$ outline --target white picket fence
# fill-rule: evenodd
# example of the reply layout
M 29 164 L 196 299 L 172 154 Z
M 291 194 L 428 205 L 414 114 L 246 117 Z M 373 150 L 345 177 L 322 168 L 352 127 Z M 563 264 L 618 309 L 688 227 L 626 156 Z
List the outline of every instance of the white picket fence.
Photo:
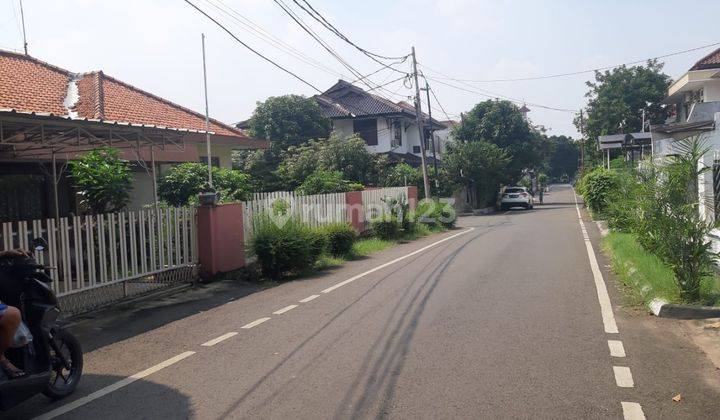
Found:
M 408 199 L 408 187 L 391 187 L 382 189 L 362 190 L 362 197 L 365 216 L 365 220 L 369 221 L 381 216 L 390 211 L 389 207 L 385 201 L 388 198 L 392 198 L 397 200 L 400 202 L 406 202 Z
M 339 222 L 348 222 L 347 215 L 347 209 L 345 193 L 340 193 L 302 196 L 290 191 L 278 191 L 267 193 L 254 193 L 253 200 L 244 202 L 243 211 L 244 238 L 247 245 L 253 234 L 253 219 L 260 214 L 273 214 L 274 207 L 282 204 L 275 204 L 279 200 L 283 200 L 288 210 L 284 217 L 298 217 L 304 222 L 314 227 Z M 408 200 L 407 187 L 393 187 L 362 191 L 363 210 L 366 222 L 385 213 L 390 210 L 383 199 L 390 197 L 400 200 Z M 282 221 L 282 217 L 277 220 Z
M 194 208 L 169 208 L 156 211 L 148 210 L 59 218 L 59 223 L 53 218 L 29 221 L 2 223 L 1 249 L 31 249 L 34 237 L 43 237 L 48 243 L 48 250 L 34 253 L 39 263 L 50 266 L 53 281 L 52 288 L 59 297 L 78 293 L 135 279 L 154 276 L 167 271 L 197 265 L 197 235 Z

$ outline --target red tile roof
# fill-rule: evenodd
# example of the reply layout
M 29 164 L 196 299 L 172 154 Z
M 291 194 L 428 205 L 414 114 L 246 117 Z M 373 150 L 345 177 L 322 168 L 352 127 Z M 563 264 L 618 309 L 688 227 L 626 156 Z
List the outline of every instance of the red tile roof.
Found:
M 720 48 L 718 48 L 697 62 L 695 64 L 690 70 L 690 71 L 707 69 L 720 68 Z
M 81 74 L 76 74 L 22 54 L 0 50 L 0 109 L 10 109 L 25 112 L 49 113 L 59 116 L 87 119 L 95 119 L 138 124 L 148 124 L 177 129 L 205 131 L 205 117 L 201 114 L 106 75 L 100 71 Z M 255 141 L 240 130 L 211 118 L 210 130 L 218 135 L 229 136 Z M 76 83 L 78 96 L 69 110 L 65 104 L 71 82 Z

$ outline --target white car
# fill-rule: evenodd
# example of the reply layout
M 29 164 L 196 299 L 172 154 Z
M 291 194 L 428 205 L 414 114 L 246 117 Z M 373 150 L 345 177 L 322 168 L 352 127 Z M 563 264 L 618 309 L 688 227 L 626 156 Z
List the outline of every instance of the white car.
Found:
M 522 207 L 526 209 L 533 209 L 533 205 L 534 203 L 532 194 L 524 187 L 507 187 L 504 191 L 500 203 L 500 209 L 505 210 L 514 207 Z

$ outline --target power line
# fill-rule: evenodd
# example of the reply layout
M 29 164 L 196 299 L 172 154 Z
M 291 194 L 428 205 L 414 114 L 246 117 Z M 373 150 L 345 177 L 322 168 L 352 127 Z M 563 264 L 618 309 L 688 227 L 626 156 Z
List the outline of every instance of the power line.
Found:
M 317 21 L 341 39 L 367 55 L 387 60 L 395 60 L 399 59 L 406 60 L 410 55 L 391 57 L 374 53 L 367 50 L 359 46 L 353 42 L 333 25 L 306 0 L 302 0 L 312 12 L 309 11 L 296 0 L 292 1 Z
M 211 0 L 203 0 L 208 4 L 234 21 L 235 25 L 249 33 L 255 37 L 267 43 L 281 51 L 301 61 L 326 73 L 343 78 L 346 76 L 305 54 L 266 30 L 256 23 L 236 10 L 224 3 L 220 0 L 216 0 L 218 4 L 216 4 Z
M 448 83 L 438 79 L 428 77 L 428 79 L 449 87 L 455 88 L 455 89 L 484 96 L 490 98 L 502 98 L 518 104 L 522 103 L 539 108 L 563 112 L 577 113 L 577 110 L 566 109 L 543 105 L 535 103 L 525 101 L 488 91 L 483 92 L 475 89 L 476 88 L 470 89 Z
M 452 120 L 448 114 L 439 100 L 435 92 L 429 84 L 428 85 L 428 89 L 437 103 L 448 120 Z M 429 102 L 427 106 L 431 108 L 431 104 Z M 427 79 L 423 74 L 423 77 L 426 81 L 427 84 Z
M 205 16 L 231 36 L 235 40 L 249 50 L 266 61 L 270 63 L 277 68 L 290 75 L 320 93 L 322 93 L 322 91 L 309 82 L 305 80 L 293 72 L 287 69 L 259 52 L 241 40 L 223 25 L 189 0 L 183 0 L 199 12 Z
M 499 79 L 488 79 L 484 80 L 468 79 L 455 78 L 422 64 L 419 65 L 438 74 L 445 76 L 446 80 L 450 80 L 458 82 L 488 83 L 495 82 L 511 82 L 549 79 L 584 74 L 613 69 L 619 67 L 644 63 L 650 60 L 656 60 L 691 52 L 720 45 L 720 41 L 701 46 L 674 52 L 662 55 L 641 60 L 634 61 L 616 65 L 584 70 L 563 73 L 539 76 Z

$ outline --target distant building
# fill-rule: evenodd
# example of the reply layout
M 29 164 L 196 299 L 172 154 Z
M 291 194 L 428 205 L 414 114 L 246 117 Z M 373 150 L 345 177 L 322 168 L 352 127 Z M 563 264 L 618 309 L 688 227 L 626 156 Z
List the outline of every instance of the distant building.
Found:
M 404 162 L 416 166 L 420 165 L 421 148 L 419 131 L 417 125 L 415 107 L 405 102 L 396 103 L 377 95 L 368 92 L 343 80 L 339 80 L 337 83 L 321 94 L 314 97 L 326 116 L 332 120 L 334 130 L 344 136 L 358 135 L 364 140 L 368 151 L 379 154 L 387 154 L 391 162 Z M 442 146 L 437 133 L 448 128 L 446 125 L 434 119 L 430 120 L 427 115 L 422 115 L 427 163 L 433 164 L 432 144 L 430 143 L 431 131 L 438 130 L 435 135 L 437 160 L 441 160 Z

